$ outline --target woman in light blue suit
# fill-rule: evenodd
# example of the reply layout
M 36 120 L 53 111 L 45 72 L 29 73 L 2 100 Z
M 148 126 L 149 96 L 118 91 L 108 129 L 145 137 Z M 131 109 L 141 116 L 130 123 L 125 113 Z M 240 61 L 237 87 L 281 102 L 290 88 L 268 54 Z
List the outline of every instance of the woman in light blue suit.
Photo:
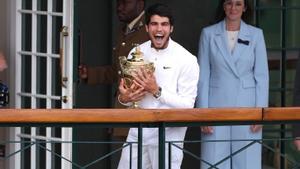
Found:
M 203 108 L 212 107 L 268 107 L 268 101 L 269 79 L 266 48 L 262 30 L 247 24 L 243 21 L 249 11 L 251 13 L 247 0 L 222 0 L 220 6 L 219 12 L 222 12 L 222 19 L 217 23 L 203 29 L 200 39 L 198 56 L 200 67 L 200 79 L 198 85 L 198 90 L 197 107 Z M 230 158 L 218 164 L 218 162 L 227 157 L 249 143 L 249 141 L 238 141 L 214 142 L 208 140 L 225 140 L 260 139 L 262 135 L 261 125 L 242 125 L 240 126 L 211 126 L 201 127 L 203 141 L 209 141 L 201 143 L 201 157 L 204 161 L 201 162 L 201 169 L 205 169 L 211 167 L 208 163 L 213 165 L 217 164 L 216 167 L 222 169 L 261 169 L 261 145 L 257 143 L 254 144 Z

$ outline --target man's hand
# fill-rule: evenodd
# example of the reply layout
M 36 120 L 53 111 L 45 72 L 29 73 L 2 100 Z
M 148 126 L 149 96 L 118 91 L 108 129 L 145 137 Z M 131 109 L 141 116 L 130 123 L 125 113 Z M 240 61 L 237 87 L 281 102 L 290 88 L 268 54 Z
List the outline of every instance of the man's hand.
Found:
M 87 80 L 88 78 L 88 69 L 86 65 L 81 64 L 81 65 L 78 66 L 78 73 L 81 80 Z
M 122 103 L 136 102 L 141 100 L 145 95 L 146 94 L 145 90 L 134 81 L 133 80 L 133 84 L 128 88 L 125 84 L 124 79 L 121 79 L 119 86 L 119 90 L 120 94 L 119 97 L 119 101 Z
M 297 151 L 300 151 L 300 138 L 299 137 L 295 138 L 298 140 L 294 140 L 294 144 L 296 147 Z
M 7 68 L 7 64 L 4 56 L 0 51 L 0 71 L 2 71 Z
M 205 134 L 211 134 L 215 131 L 213 131 L 213 127 L 209 126 L 202 126 L 201 128 L 201 132 Z
M 250 128 L 251 132 L 255 133 L 261 131 L 262 127 L 262 125 L 251 125 Z
M 154 94 L 159 90 L 159 86 L 157 84 L 156 79 L 153 73 L 148 71 L 144 68 L 143 67 L 138 71 L 133 76 L 138 85 L 142 87 L 146 91 L 152 94 Z

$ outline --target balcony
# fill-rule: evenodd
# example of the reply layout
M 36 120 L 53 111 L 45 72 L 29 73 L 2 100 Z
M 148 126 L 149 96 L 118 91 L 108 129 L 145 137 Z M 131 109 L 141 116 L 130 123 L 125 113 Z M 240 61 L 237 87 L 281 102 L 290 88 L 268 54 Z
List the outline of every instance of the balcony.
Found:
M 63 161 L 71 164 L 73 168 L 88 169 L 96 163 L 100 163 L 103 160 L 109 158 L 117 152 L 121 151 L 123 147 L 130 147 L 134 144 L 138 144 L 138 152 L 139 158 L 137 165 L 139 169 L 142 169 L 142 151 L 143 147 L 140 143 L 143 141 L 142 134 L 142 128 L 151 127 L 157 127 L 159 130 L 159 165 L 159 169 L 165 169 L 165 158 L 168 158 L 170 154 L 165 154 L 165 148 L 181 148 L 177 146 L 178 141 L 165 141 L 165 127 L 183 127 L 181 126 L 195 127 L 209 125 L 226 125 L 263 124 L 266 126 L 276 124 L 287 124 L 300 122 L 300 108 L 244 108 L 222 109 L 213 108 L 209 109 L 122 109 L 1 109 L 0 118 L 0 123 L 1 127 L 65 127 L 96 126 L 109 128 L 122 127 L 135 127 L 139 129 L 138 143 L 131 142 L 123 144 L 123 142 L 110 142 L 106 140 L 100 140 L 96 142 L 82 141 L 66 141 L 59 139 L 49 139 L 37 136 L 33 136 L 26 140 L 4 140 L 0 141 L 1 145 L 22 144 L 21 148 L 13 152 L 7 152 L 2 159 L 7 160 L 35 146 L 51 154 L 52 157 L 59 158 Z M 66 158 L 54 149 L 49 149 L 48 144 L 118 144 L 120 147 L 104 155 L 99 156 L 99 158 L 85 164 L 80 164 L 75 162 L 70 159 Z M 277 142 L 281 144 L 293 140 L 291 137 L 272 137 L 259 140 L 215 140 L 218 141 L 247 141 L 249 144 L 215 164 L 208 164 L 213 168 L 218 168 L 217 165 L 242 151 L 253 144 L 258 143 L 262 145 L 264 149 L 276 154 L 278 160 L 276 163 L 282 162 L 275 168 L 299 168 L 300 164 L 296 161 L 285 154 L 281 154 L 277 149 L 271 146 L 270 142 Z M 203 161 L 199 154 L 195 154 L 185 149 L 182 149 L 186 158 L 192 158 L 196 160 Z M 201 140 L 185 140 L 183 144 L 200 144 Z

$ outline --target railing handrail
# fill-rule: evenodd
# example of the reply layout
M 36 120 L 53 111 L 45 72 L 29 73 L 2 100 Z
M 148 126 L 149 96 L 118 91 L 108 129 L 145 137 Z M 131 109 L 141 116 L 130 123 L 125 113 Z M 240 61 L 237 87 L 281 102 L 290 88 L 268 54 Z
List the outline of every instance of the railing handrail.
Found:
M 300 107 L 286 107 L 284 108 L 264 108 L 263 111 L 263 121 L 299 121 L 300 119 Z
M 0 124 L 10 123 L 8 124 L 33 123 L 41 124 L 46 123 L 51 123 L 55 124 L 59 123 L 68 124 L 76 123 L 80 124 L 95 123 L 136 123 L 177 122 L 235 122 L 237 121 L 242 122 L 261 121 L 259 122 L 282 121 L 300 121 L 300 107 L 286 107 L 284 108 L 205 108 L 183 109 L 0 109 Z
M 287 108 L 208 108 L 204 109 L 200 108 L 190 109 L 0 109 L 0 126 L 7 126 L 7 124 L 11 124 L 14 126 L 31 125 L 52 125 L 56 126 L 60 124 L 67 126 L 74 126 L 74 124 L 93 124 L 100 125 L 104 124 L 105 127 L 115 127 L 114 125 L 118 123 L 124 123 L 123 126 L 130 122 L 130 127 L 138 127 L 138 143 L 143 143 L 143 128 L 148 126 L 144 124 L 148 122 L 150 126 L 158 127 L 159 169 L 165 169 L 165 152 L 166 138 L 165 140 L 166 127 L 175 126 L 188 126 L 195 122 L 196 125 L 224 124 L 243 123 L 241 124 L 252 123 L 268 123 L 272 122 L 277 123 L 294 121 L 300 122 L 300 107 L 291 107 Z M 138 161 L 138 168 L 142 168 L 142 144 L 138 144 L 138 156 L 140 157 Z M 254 139 L 253 143 L 257 141 Z

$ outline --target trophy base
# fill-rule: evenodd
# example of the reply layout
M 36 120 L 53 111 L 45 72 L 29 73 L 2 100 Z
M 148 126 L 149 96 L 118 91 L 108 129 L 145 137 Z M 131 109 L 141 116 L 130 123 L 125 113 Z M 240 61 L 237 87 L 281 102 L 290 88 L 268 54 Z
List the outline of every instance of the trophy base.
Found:
M 133 104 L 128 108 L 135 109 L 139 109 L 140 108 L 137 102 L 133 102 Z

